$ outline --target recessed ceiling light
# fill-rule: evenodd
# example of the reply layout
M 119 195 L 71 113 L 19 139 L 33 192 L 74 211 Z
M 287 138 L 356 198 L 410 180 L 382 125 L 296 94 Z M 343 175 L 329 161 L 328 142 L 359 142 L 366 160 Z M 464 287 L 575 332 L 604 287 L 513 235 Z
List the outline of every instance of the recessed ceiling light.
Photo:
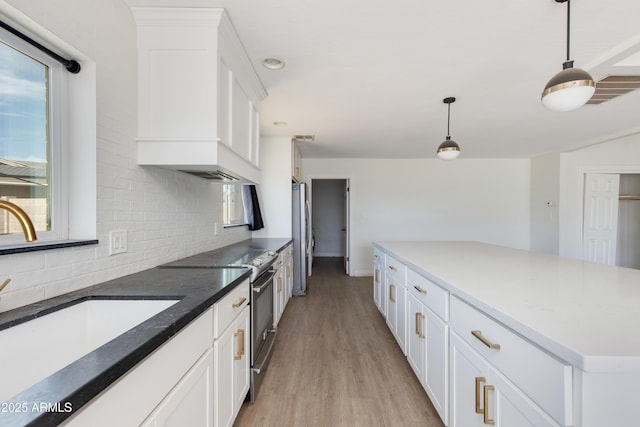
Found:
M 274 126 L 281 127 L 287 126 L 288 123 L 284 121 L 274 121 L 273 124 Z
M 285 67 L 285 63 L 283 60 L 276 58 L 265 58 L 262 63 L 265 68 L 272 70 L 279 70 Z

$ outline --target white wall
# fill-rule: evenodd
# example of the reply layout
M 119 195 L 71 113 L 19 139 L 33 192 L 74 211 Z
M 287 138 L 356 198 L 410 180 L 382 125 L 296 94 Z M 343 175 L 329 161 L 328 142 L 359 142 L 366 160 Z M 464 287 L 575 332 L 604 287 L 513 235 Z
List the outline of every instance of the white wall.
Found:
M 146 269 L 162 263 L 250 238 L 250 233 L 245 226 L 222 230 L 216 235 L 213 226 L 214 222 L 222 223 L 222 186 L 185 174 L 152 167 L 140 167 L 136 164 L 137 70 L 136 45 L 136 30 L 130 10 L 121 0 L 54 0 L 42 1 L 6 0 L 10 4 L 94 61 L 97 83 L 97 235 L 100 244 L 91 246 L 0 256 L 0 280 L 10 277 L 12 281 L 0 296 L 0 312 L 5 310 Z M 126 229 L 128 234 L 128 253 L 108 256 L 108 232 L 115 229 Z
M 560 220 L 559 229 L 560 255 L 575 258 L 581 258 L 583 215 L 584 174 L 589 172 L 640 173 L 640 134 L 636 134 L 564 154 L 561 161 Z
M 273 137 L 261 139 L 260 153 L 261 183 L 257 187 L 264 223 L 263 229 L 252 232 L 252 238 L 292 238 L 292 191 L 291 156 L 291 137 Z
M 543 252 L 557 255 L 559 251 L 559 216 L 560 194 L 560 169 L 561 153 L 553 153 L 531 159 L 531 251 Z
M 350 178 L 350 199 L 351 275 L 372 275 L 372 241 L 381 240 L 474 240 L 529 250 L 530 242 L 530 168 L 528 159 L 492 160 L 473 160 L 461 159 L 451 162 L 428 159 L 302 159 L 304 181 L 309 182 L 315 178 Z

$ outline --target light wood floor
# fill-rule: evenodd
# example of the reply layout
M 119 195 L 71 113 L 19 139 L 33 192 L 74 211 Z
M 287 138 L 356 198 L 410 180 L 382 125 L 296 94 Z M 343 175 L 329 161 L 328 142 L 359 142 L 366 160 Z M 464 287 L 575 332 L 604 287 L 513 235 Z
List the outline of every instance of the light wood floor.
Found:
M 428 427 L 443 426 L 437 414 L 373 302 L 371 277 L 350 277 L 343 274 L 341 258 L 317 258 L 314 262 L 313 274 L 306 296 L 291 298 L 279 324 L 273 356 L 256 402 L 244 404 L 235 423 L 234 427 L 257 426 L 299 426 L 303 427 L 320 426 L 415 426 Z

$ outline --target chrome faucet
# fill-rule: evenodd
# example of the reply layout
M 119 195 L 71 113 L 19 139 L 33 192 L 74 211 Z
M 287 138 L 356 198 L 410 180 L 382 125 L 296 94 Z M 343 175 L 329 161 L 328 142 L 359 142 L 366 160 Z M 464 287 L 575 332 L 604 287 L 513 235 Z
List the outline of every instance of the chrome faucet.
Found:
M 4 200 L 0 200 L 0 209 L 4 209 L 8 211 L 14 215 L 18 220 L 22 228 L 25 239 L 28 242 L 32 242 L 37 240 L 35 229 L 31 220 L 24 210 L 18 206 L 13 203 Z

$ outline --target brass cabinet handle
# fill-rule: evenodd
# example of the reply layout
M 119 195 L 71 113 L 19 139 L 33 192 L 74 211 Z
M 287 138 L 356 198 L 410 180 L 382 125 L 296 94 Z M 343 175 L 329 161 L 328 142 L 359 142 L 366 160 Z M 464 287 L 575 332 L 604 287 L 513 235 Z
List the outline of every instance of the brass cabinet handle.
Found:
M 396 302 L 394 295 L 394 293 L 395 285 L 391 284 L 390 283 L 389 290 L 389 298 L 391 302 Z
M 486 381 L 486 378 L 482 377 L 476 377 L 475 380 L 475 412 L 479 414 L 483 414 L 484 413 L 483 409 L 480 406 L 480 388 L 482 383 Z
M 391 266 L 390 264 L 389 269 L 394 271 L 398 271 L 397 268 L 392 265 Z
M 427 291 L 420 287 L 421 286 L 415 285 L 414 284 L 414 288 L 419 292 L 423 294 L 427 294 Z
M 495 390 L 494 386 L 490 385 L 486 385 L 484 388 L 483 405 L 484 403 L 483 416 L 483 420 L 484 424 L 491 425 L 495 425 L 495 420 L 493 420 L 489 418 L 488 409 L 488 393 L 489 391 L 493 391 Z
M 490 349 L 500 350 L 501 347 L 500 344 L 493 343 L 483 336 L 481 331 L 477 330 L 473 330 L 475 331 L 471 331 L 471 334 L 479 340 Z
M 234 355 L 234 360 L 240 360 L 245 353 L 244 338 L 244 332 L 246 332 L 242 329 L 239 329 L 238 331 L 234 333 L 234 337 L 238 337 L 238 349 L 235 356 Z
M 243 304 L 246 300 L 246 298 L 245 297 L 241 297 L 237 302 L 232 304 L 233 309 L 234 308 L 238 308 L 243 305 Z
M 378 259 L 381 257 L 377 254 L 374 254 L 374 258 Z
M 423 333 L 422 328 L 422 324 L 421 320 L 425 318 L 425 317 L 422 313 L 416 312 L 415 322 L 416 322 L 415 330 L 416 336 L 417 334 L 419 338 L 425 338 L 425 336 Z
M 375 271 L 375 282 L 378 283 L 380 282 L 380 279 L 379 275 L 380 271 L 381 270 L 377 269 Z
M 282 291 L 282 287 L 283 281 L 281 277 L 278 277 L 278 292 L 281 292 Z

